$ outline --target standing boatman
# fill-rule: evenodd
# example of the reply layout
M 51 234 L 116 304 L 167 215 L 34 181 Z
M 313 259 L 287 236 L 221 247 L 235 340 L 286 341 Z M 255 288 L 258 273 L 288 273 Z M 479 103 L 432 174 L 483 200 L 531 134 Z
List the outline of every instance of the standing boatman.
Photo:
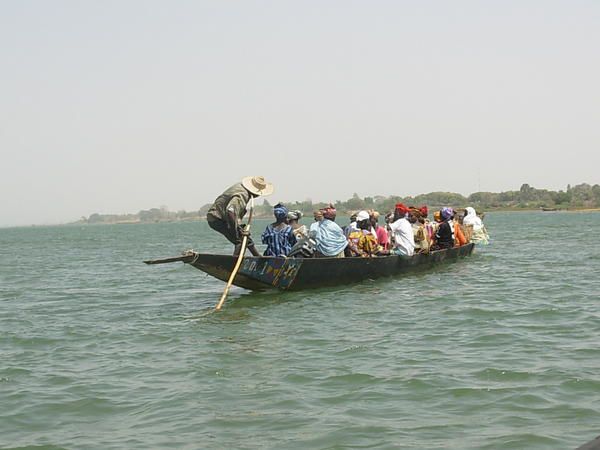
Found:
M 247 205 L 252 198 L 269 195 L 273 192 L 273 185 L 265 181 L 264 177 L 260 176 L 244 177 L 241 182 L 237 183 L 230 187 L 216 199 L 207 213 L 207 220 L 210 227 L 216 231 L 224 235 L 229 241 L 235 245 L 233 255 L 238 256 L 241 250 L 242 240 L 244 235 L 248 235 L 247 247 L 253 256 L 260 256 L 249 234 L 240 224 L 240 222 L 247 212 Z

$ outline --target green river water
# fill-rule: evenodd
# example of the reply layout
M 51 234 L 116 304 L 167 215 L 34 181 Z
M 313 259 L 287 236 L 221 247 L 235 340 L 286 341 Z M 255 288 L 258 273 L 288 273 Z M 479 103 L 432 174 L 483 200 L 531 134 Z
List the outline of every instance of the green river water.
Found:
M 600 433 L 600 213 L 523 213 L 488 213 L 485 220 L 493 241 L 469 258 L 420 273 L 334 288 L 292 293 L 253 293 L 234 287 L 221 313 L 211 313 L 225 284 L 185 264 L 146 266 L 141 260 L 176 255 L 188 248 L 210 252 L 230 252 L 230 245 L 203 222 L 137 225 L 0 228 L 0 448 L 5 449 L 379 449 L 573 449 Z M 255 237 L 268 222 L 255 223 Z

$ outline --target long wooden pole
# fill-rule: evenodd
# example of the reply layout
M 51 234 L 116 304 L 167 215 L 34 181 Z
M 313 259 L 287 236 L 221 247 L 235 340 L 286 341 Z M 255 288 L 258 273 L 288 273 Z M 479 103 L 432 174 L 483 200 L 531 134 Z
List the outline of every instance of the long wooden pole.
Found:
M 233 270 L 229 278 L 228 282 L 220 299 L 218 303 L 215 308 L 218 312 L 222 307 L 228 294 L 228 292 L 238 271 L 245 254 L 248 237 L 246 233 L 242 240 L 240 252 L 237 260 Z M 254 199 L 255 198 L 251 197 L 250 204 L 250 210 L 248 222 L 245 228 L 245 232 L 249 233 L 254 207 Z

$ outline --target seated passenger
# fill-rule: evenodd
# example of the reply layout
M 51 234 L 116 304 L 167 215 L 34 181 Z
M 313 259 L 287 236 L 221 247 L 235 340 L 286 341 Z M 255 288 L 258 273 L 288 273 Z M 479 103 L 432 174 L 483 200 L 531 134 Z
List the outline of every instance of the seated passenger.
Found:
M 441 216 L 441 212 L 436 210 L 433 214 L 433 221 L 429 224 L 431 228 L 431 243 L 430 250 L 435 250 L 436 248 L 436 234 L 442 221 Z
M 323 220 L 323 212 L 320 210 L 315 210 L 313 213 L 313 217 L 315 222 L 319 222 Z M 311 224 L 310 228 L 312 228 L 315 223 L 314 223 L 312 224 Z
M 427 206 L 421 207 L 421 212 L 424 218 L 423 225 L 424 223 L 424 229 L 427 241 L 428 241 L 429 251 L 433 244 L 435 231 L 434 230 L 434 223 L 428 219 L 428 210 Z
M 453 224 L 455 237 L 455 241 L 454 245 L 457 246 L 461 246 L 466 244 L 467 240 L 462 230 L 462 228 L 459 222 L 460 221 L 453 220 Z
M 388 242 L 389 240 L 388 250 L 391 250 L 394 246 L 394 240 L 393 233 L 391 230 L 391 225 L 394 221 L 394 214 L 395 213 L 391 212 L 386 214 L 385 219 L 385 228 L 388 235 Z
M 287 216 L 287 220 L 288 224 L 292 227 L 293 232 L 297 240 L 298 239 L 308 237 L 308 230 L 306 226 L 299 223 L 299 221 L 302 217 L 302 212 L 298 210 L 293 211 L 289 211 Z
M 309 236 L 315 240 L 316 244 L 316 248 L 315 257 L 344 257 L 344 250 L 347 245 L 347 240 L 341 228 L 335 222 L 336 210 L 331 204 L 329 207 L 321 209 L 317 215 L 315 212 L 315 222 L 310 227 L 309 232 Z
M 357 218 L 357 214 L 355 213 L 350 216 L 350 221 L 349 225 L 343 227 L 343 230 L 346 237 L 352 232 L 358 230 L 357 224 L 356 222 Z
M 410 214 L 409 208 L 402 203 L 398 203 L 395 208 L 394 215 L 394 222 L 389 225 L 394 237 L 394 242 L 393 253 L 406 256 L 413 256 L 415 248 L 414 235 L 412 225 L 409 220 Z
M 385 227 L 379 225 L 378 220 L 380 216 L 379 212 L 373 210 L 370 215 L 370 219 L 372 228 L 375 232 L 375 235 L 377 239 L 377 243 L 384 252 L 388 251 L 390 247 L 389 242 L 389 236 L 387 231 Z
M 263 244 L 267 244 L 267 247 L 264 253 L 264 256 L 286 257 L 297 240 L 290 225 L 286 223 L 288 211 L 281 203 L 274 206 L 274 215 L 277 221 L 268 225 L 261 237 Z
M 463 219 L 463 225 L 467 228 L 469 236 L 469 242 L 486 245 L 489 243 L 489 237 L 486 230 L 480 217 L 477 216 L 475 209 L 471 207 L 467 207 L 465 210 L 465 215 Z
M 375 256 L 379 251 L 379 246 L 376 238 L 371 231 L 371 221 L 368 212 L 364 211 L 360 211 L 357 215 L 357 230 L 351 232 L 348 236 L 348 246 L 346 249 L 347 256 L 360 257 L 366 257 Z
M 453 209 L 449 207 L 444 207 L 440 212 L 440 221 L 435 236 L 435 244 L 434 248 L 435 250 L 451 248 L 454 247 L 455 240 L 454 229 L 454 224 L 452 220 L 454 213 Z
M 432 229 L 427 218 L 428 213 L 428 209 L 425 205 L 419 208 L 411 207 L 410 210 L 411 215 L 416 219 L 413 224 L 413 229 L 415 244 L 415 253 L 428 253 L 431 246 Z

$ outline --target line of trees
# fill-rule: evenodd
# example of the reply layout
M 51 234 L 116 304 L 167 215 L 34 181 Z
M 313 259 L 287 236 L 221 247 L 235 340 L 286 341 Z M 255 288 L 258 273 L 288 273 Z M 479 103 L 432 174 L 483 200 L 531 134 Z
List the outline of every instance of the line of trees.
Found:
M 568 209 L 588 209 L 600 208 L 600 185 L 583 183 L 573 187 L 569 185 L 566 190 L 554 191 L 533 188 L 528 184 L 523 184 L 519 190 L 498 193 L 486 192 L 477 192 L 466 197 L 460 194 L 448 192 L 434 192 L 413 197 L 389 196 L 360 197 L 356 192 L 350 199 L 344 201 L 336 200 L 334 204 L 339 214 L 349 214 L 364 209 L 374 209 L 381 212 L 392 211 L 396 203 L 400 202 L 413 206 L 427 205 L 431 210 L 445 205 L 457 208 L 472 206 L 481 211 L 504 209 L 520 210 L 545 208 Z M 166 206 L 139 211 L 135 214 L 126 214 L 122 215 L 94 213 L 88 217 L 82 217 L 79 223 L 146 223 L 197 220 L 204 217 L 211 205 L 207 204 L 197 211 L 187 212 L 183 210 L 175 212 L 169 211 Z M 325 207 L 327 203 L 306 201 L 285 202 L 286 207 L 291 210 L 299 210 L 309 216 L 314 210 Z M 266 197 L 263 204 L 255 206 L 256 217 L 272 217 L 272 205 Z
M 167 222 L 179 221 L 198 220 L 200 216 L 198 211 L 189 212 L 182 210 L 175 212 L 169 211 L 167 206 L 162 206 L 159 208 L 153 208 L 146 210 L 141 210 L 137 213 L 133 214 L 102 214 L 96 213 L 92 214 L 88 217 L 82 217 L 79 222 L 83 223 L 96 224 L 135 223 L 144 223 Z
M 460 194 L 448 192 L 434 192 L 413 197 L 389 196 L 360 197 L 356 193 L 349 199 L 345 201 L 337 200 L 334 205 L 340 214 L 349 214 L 364 209 L 374 209 L 380 212 L 392 211 L 396 203 L 401 202 L 407 205 L 415 206 L 426 205 L 431 209 L 446 206 L 451 206 L 457 208 L 472 206 L 479 211 L 485 211 L 503 209 L 520 210 L 546 208 L 565 209 L 587 209 L 600 208 L 600 185 L 591 185 L 584 183 L 573 187 L 569 185 L 565 191 L 552 191 L 544 189 L 537 189 L 527 184 L 523 184 L 518 191 L 508 191 L 499 193 L 485 192 L 477 192 L 466 197 Z M 324 207 L 326 203 L 314 203 L 307 200 L 303 202 L 290 202 L 285 204 L 288 209 L 301 211 L 305 214 L 310 214 L 314 210 Z M 264 204 L 257 207 L 256 213 L 261 216 L 272 216 L 272 205 L 265 199 Z

